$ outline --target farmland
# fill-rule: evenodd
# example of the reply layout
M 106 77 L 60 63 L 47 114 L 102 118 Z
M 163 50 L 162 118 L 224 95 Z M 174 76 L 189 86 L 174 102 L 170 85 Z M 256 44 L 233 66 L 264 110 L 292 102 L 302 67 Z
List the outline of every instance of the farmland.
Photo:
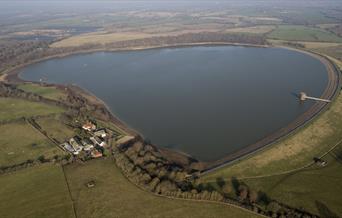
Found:
M 342 42 L 342 38 L 332 33 L 322 29 L 304 26 L 288 25 L 280 25 L 268 35 L 269 38 L 293 41 L 308 41 L 329 42 Z
M 55 117 L 45 117 L 36 119 L 36 122 L 39 124 L 43 131 L 46 131 L 49 137 L 53 138 L 60 142 L 66 141 L 68 139 L 74 136 L 75 135 L 75 131 L 71 128 L 65 125 L 60 119 L 61 118 L 57 116 Z
M 336 214 L 342 214 L 340 203 L 342 200 L 341 196 L 336 194 L 342 192 L 342 188 L 339 184 L 342 179 L 342 168 L 341 161 L 342 143 L 337 147 L 328 155 L 324 158 L 329 164 L 324 168 L 314 165 L 300 171 L 284 175 L 266 177 L 264 178 L 241 180 L 254 190 L 260 190 L 268 194 L 270 198 L 275 199 L 281 202 L 289 202 L 290 205 L 298 208 L 301 207 L 311 211 L 324 217 L 330 217 L 339 216 Z
M 1 187 L 0 192 L 0 217 L 6 218 L 21 217 L 29 217 L 31 218 L 44 217 L 59 218 L 57 217 L 73 218 L 75 217 L 73 212 L 72 203 L 65 181 L 62 169 L 60 166 L 47 164 L 18 171 L 10 174 L 0 175 L 0 183 Z
M 0 166 L 7 166 L 21 163 L 27 160 L 36 160 L 39 156 L 43 155 L 47 158 L 50 158 L 54 156 L 64 154 L 61 150 L 49 141 L 41 134 L 30 125 L 24 121 L 0 125 Z
M 20 99 L 10 98 L 4 98 L 0 97 L 0 109 L 1 107 L 0 116 L 0 121 L 6 121 L 20 118 L 24 117 L 28 117 L 40 115 L 58 114 L 64 111 L 65 110 L 61 108 L 56 106 L 49 105 L 42 103 L 34 102 Z
M 71 37 L 61 41 L 55 43 L 50 46 L 55 47 L 62 47 L 79 46 L 87 44 L 103 44 L 115 42 L 120 41 L 130 40 L 137 39 L 145 38 L 151 36 L 148 34 L 140 33 L 136 32 L 118 33 L 107 33 L 99 32 L 97 33 L 93 33 L 76 36 Z

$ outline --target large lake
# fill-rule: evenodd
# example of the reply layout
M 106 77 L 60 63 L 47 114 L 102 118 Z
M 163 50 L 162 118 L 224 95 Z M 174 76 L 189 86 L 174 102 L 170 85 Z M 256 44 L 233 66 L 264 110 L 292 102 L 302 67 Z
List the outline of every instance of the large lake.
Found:
M 93 93 L 105 102 L 117 117 L 157 145 L 167 147 L 187 153 L 200 160 L 209 161 L 219 159 L 259 140 L 289 123 L 312 106 L 313 102 L 308 101 L 301 105 L 294 94 L 304 91 L 313 96 L 320 96 L 327 85 L 328 78 L 325 66 L 315 58 L 295 51 L 278 48 L 262 48 L 227 46 L 200 46 L 194 47 L 151 49 L 149 50 L 114 52 L 102 52 L 70 56 L 65 58 L 48 60 L 28 67 L 20 74 L 21 78 L 32 81 L 39 81 L 42 77 L 51 83 L 68 84 L 75 84 Z

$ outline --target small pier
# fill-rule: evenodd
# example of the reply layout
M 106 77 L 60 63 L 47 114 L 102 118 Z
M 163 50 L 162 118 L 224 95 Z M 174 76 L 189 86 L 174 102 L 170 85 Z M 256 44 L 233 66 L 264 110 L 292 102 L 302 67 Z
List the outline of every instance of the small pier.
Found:
M 304 101 L 308 99 L 318 101 L 327 102 L 327 103 L 331 102 L 331 100 L 318 98 L 309 96 L 304 92 L 300 92 L 299 97 L 301 101 Z

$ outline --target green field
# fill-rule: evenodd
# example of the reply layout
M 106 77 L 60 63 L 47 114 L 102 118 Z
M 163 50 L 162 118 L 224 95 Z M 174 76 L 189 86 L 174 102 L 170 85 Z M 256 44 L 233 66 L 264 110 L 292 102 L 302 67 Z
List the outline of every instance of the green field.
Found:
M 25 100 L 19 99 L 9 98 L 5 98 L 1 97 L 0 100 L 0 121 L 5 121 L 19 118 L 24 117 L 29 117 L 39 115 L 46 115 L 51 114 L 60 113 L 64 111 L 65 110 L 61 108 L 56 106 L 44 104 L 44 103 L 33 102 Z
M 342 206 L 341 208 L 342 196 L 339 194 L 342 193 L 342 187 L 341 183 L 342 179 L 342 144 L 329 155 L 324 158 L 328 163 L 328 165 L 324 167 L 320 167 L 315 165 L 304 170 L 290 174 L 278 176 L 264 177 L 266 178 L 251 179 L 241 180 L 254 190 L 260 190 L 266 193 L 269 197 L 297 208 L 303 208 L 321 216 L 322 217 L 334 217 L 332 214 L 342 215 Z
M 275 39 L 294 41 L 311 41 L 332 42 L 342 42 L 342 38 L 334 34 L 322 29 L 304 26 L 288 25 L 280 25 L 274 30 L 269 34 L 267 36 L 268 38 Z
M 247 211 L 246 212 L 240 209 L 229 206 L 212 203 L 190 202 L 192 201 L 166 199 L 166 198 L 154 196 L 150 193 L 141 190 L 129 182 L 121 173 L 112 160 L 108 159 L 96 160 L 90 161 L 83 165 L 77 164 L 69 165 L 65 167 L 65 171 L 72 194 L 72 198 L 75 202 L 76 213 L 78 217 L 132 217 L 214 217 L 242 217 L 258 217 Z M 95 187 L 91 188 L 86 187 L 86 182 L 95 181 Z
M 18 86 L 18 88 L 26 92 L 29 92 L 34 93 L 49 99 L 55 100 L 66 99 L 66 94 L 62 91 L 54 87 L 50 87 L 42 86 L 36 84 L 32 84 L 26 83 L 28 84 L 22 84 Z
M 71 128 L 67 126 L 61 121 L 60 121 L 58 116 L 56 117 L 49 117 L 39 118 L 35 120 L 40 126 L 44 132 L 45 131 L 46 131 L 49 137 L 57 139 L 60 142 L 62 142 L 72 137 L 76 134 L 74 130 Z
M 5 218 L 17 218 L 21 217 L 30 218 L 41 218 L 45 217 L 54 218 L 75 218 L 73 211 L 72 204 L 63 173 L 62 168 L 59 166 L 48 164 L 34 167 L 8 174 L 0 175 L 0 217 Z
M 23 121 L 23 122 L 0 125 L 0 166 L 6 166 L 21 163 L 29 159 L 33 160 L 37 159 L 40 155 L 44 155 L 47 158 L 52 157 L 55 155 L 61 155 L 65 153 L 49 141 L 46 137 L 41 134 L 27 123 Z

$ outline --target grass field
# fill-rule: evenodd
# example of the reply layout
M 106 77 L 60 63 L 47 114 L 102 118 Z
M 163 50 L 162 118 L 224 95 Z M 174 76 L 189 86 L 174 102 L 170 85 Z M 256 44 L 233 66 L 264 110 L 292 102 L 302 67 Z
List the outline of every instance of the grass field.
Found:
M 70 37 L 60 41 L 52 44 L 51 47 L 66 47 L 79 46 L 87 44 L 103 44 L 115 42 L 120 41 L 130 40 L 144 38 L 150 37 L 153 35 L 142 33 L 136 32 L 114 33 L 96 32 L 94 33 L 84 34 Z
M 232 28 L 225 30 L 225 32 L 230 33 L 245 33 L 260 34 L 264 34 L 269 32 L 273 30 L 275 27 L 270 25 L 264 26 L 260 25 L 258 26 L 248 27 Z
M 173 200 L 155 196 L 139 189 L 124 178 L 118 168 L 116 167 L 111 159 L 104 159 L 100 160 L 93 160 L 84 165 L 76 164 L 66 166 L 65 170 L 72 194 L 72 197 L 75 202 L 75 206 L 78 217 L 161 217 L 214 217 L 230 217 L 256 217 L 256 215 L 244 211 L 230 206 L 180 200 Z M 84 185 L 91 180 L 95 180 L 95 187 L 89 189 Z
M 36 122 L 40 125 L 43 130 L 47 132 L 48 136 L 49 136 L 52 138 L 54 138 L 61 142 L 62 142 L 70 138 L 71 137 L 75 136 L 76 132 L 75 134 L 74 130 L 64 124 L 58 119 L 60 117 L 56 116 L 58 117 L 47 117 L 36 119 Z
M 29 84 L 22 84 L 18 86 L 18 88 L 26 92 L 29 92 L 34 93 L 49 99 L 56 100 L 64 99 L 66 98 L 66 94 L 61 90 L 56 89 L 58 88 L 52 87 L 48 87 L 42 86 L 35 84 L 31 84 L 27 83 Z
M 290 205 L 297 208 L 303 208 L 321 216 L 322 217 L 334 217 L 330 214 L 335 214 L 342 215 L 342 206 L 341 208 L 342 196 L 338 193 L 342 193 L 342 188 L 341 184 L 342 178 L 342 144 L 330 154 L 324 158 L 328 163 L 328 165 L 324 167 L 320 167 L 316 165 L 313 166 L 295 173 L 285 175 L 254 179 L 247 179 L 242 181 L 255 190 L 260 190 L 268 194 L 268 196 L 281 202 L 285 202 Z
M 268 38 L 275 39 L 294 41 L 303 41 L 334 42 L 342 42 L 342 38 L 334 34 L 322 29 L 304 26 L 288 25 L 281 25 L 277 27 L 277 28 L 267 35 Z
M 46 157 L 52 157 L 55 155 L 60 155 L 65 153 L 49 141 L 41 134 L 31 127 L 30 125 L 23 121 L 23 122 L 0 125 L 0 166 L 6 166 L 20 163 L 25 161 L 29 159 L 33 160 L 37 159 L 40 155 L 44 155 Z
M 40 218 L 44 217 L 55 218 L 75 218 L 73 211 L 72 204 L 63 173 L 62 168 L 59 166 L 48 164 L 44 164 L 44 165 L 32 167 L 9 174 L 0 175 L 0 217 L 5 218 L 17 218 L 21 217 L 30 218 Z
M 2 98 L 1 96 L 0 101 L 0 121 L 3 121 L 15 119 L 23 117 L 29 117 L 39 115 L 45 115 L 57 113 L 61 113 L 65 110 L 56 106 L 49 105 L 42 103 L 28 101 L 26 100 L 10 98 Z

